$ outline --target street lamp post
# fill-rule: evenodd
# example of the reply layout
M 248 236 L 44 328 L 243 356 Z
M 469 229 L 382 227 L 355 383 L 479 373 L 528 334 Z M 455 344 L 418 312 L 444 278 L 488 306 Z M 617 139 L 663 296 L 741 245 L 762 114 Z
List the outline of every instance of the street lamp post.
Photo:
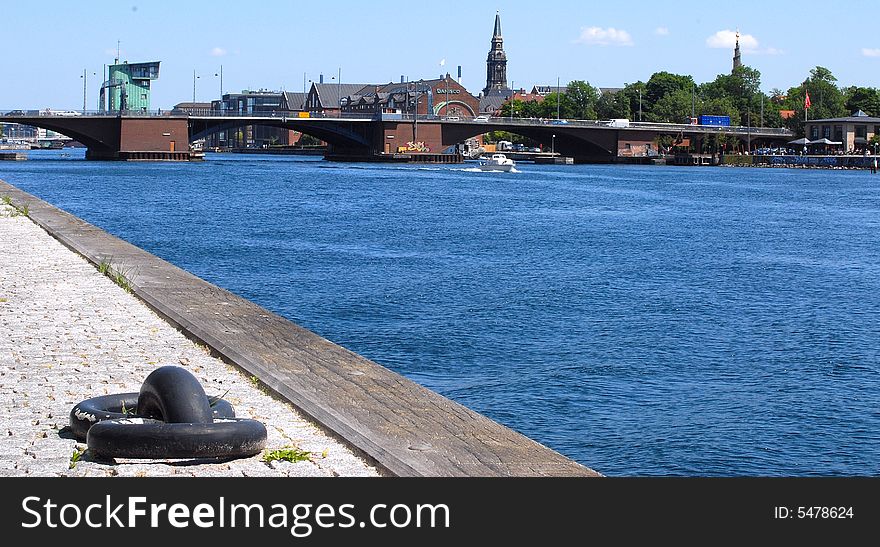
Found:
M 750 140 L 751 136 L 750 115 L 750 108 L 747 112 L 747 145 L 749 154 L 751 154 L 751 149 Z
M 561 100 L 560 93 L 560 79 L 561 78 L 557 77 L 556 99 L 557 105 L 557 119 L 560 119 L 560 104 Z
M 556 135 L 554 134 L 552 135 L 551 146 L 551 156 L 555 156 L 555 139 Z
M 639 88 L 639 120 L 641 123 L 642 119 L 642 95 L 641 88 Z
M 221 64 L 220 68 L 219 73 L 214 73 L 215 77 L 219 76 L 219 100 L 223 101 L 222 100 L 223 92 L 223 68 Z
M 85 114 L 87 107 L 87 70 L 83 69 L 82 75 L 80 76 L 83 80 L 83 114 Z M 94 71 L 93 76 L 97 74 Z
M 761 96 L 761 110 L 760 127 L 764 128 L 764 95 L 762 91 Z
M 414 92 L 414 98 L 413 121 L 413 143 L 417 143 L 417 126 L 419 103 L 419 93 L 421 85 L 420 84 L 424 81 L 420 79 L 415 85 Z

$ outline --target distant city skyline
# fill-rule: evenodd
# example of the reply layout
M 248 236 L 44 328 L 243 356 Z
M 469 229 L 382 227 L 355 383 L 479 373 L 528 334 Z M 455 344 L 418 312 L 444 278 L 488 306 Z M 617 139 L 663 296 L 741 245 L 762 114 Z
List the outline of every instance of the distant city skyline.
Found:
M 653 2 L 632 2 L 625 11 L 615 5 L 561 0 L 542 3 L 507 2 L 499 6 L 448 1 L 444 4 L 405 4 L 406 10 L 365 8 L 363 3 L 341 0 L 331 4 L 292 2 L 260 4 L 220 1 L 209 3 L 95 1 L 81 4 L 48 0 L 39 4 L 3 3 L 5 53 L 0 59 L 0 109 L 29 108 L 82 109 L 84 70 L 87 109 L 96 109 L 103 68 L 114 62 L 118 46 L 120 61 L 136 62 L 161 61 L 160 75 L 152 87 L 152 108 L 168 109 L 181 102 L 207 101 L 220 97 L 221 69 L 224 93 L 253 89 L 301 91 L 323 74 L 325 83 L 384 83 L 406 79 L 434 78 L 447 72 L 456 78 L 458 65 L 462 67 L 462 84 L 476 96 L 486 84 L 486 56 L 490 48 L 496 10 L 501 15 L 509 87 L 520 88 L 584 80 L 596 87 L 621 87 L 661 71 L 692 75 L 699 84 L 730 72 L 736 31 L 740 33 L 743 64 L 761 71 L 763 92 L 799 85 L 816 65 L 830 69 L 840 84 L 880 87 L 880 49 L 865 2 L 755 4 L 733 7 L 684 0 L 661 7 Z

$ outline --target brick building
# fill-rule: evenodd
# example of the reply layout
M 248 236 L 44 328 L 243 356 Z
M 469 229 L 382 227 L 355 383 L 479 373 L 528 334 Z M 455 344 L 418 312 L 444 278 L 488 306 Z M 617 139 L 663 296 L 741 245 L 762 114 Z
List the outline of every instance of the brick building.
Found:
M 470 94 L 466 89 L 448 74 L 437 79 L 364 86 L 355 93 L 342 98 L 343 112 L 350 113 L 376 114 L 380 112 L 396 111 L 405 114 L 416 113 L 423 116 L 459 117 L 467 118 L 476 116 L 479 112 L 479 99 Z

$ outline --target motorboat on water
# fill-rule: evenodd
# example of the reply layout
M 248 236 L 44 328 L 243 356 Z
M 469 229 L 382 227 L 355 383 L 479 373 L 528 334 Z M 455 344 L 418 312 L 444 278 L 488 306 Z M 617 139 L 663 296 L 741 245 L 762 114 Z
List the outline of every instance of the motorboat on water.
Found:
M 478 168 L 483 171 L 499 171 L 508 172 L 514 169 L 515 165 L 515 161 L 502 154 L 498 153 L 494 153 L 487 159 L 479 164 Z

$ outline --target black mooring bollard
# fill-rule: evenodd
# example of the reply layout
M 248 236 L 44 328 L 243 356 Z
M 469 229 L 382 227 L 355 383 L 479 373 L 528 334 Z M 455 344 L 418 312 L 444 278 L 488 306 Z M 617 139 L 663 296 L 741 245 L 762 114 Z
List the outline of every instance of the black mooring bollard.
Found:
M 184 368 L 173 366 L 163 366 L 152 372 L 143 383 L 140 392 L 101 396 L 82 401 L 70 411 L 70 426 L 77 439 L 86 441 L 90 452 L 95 456 L 107 458 L 234 458 L 255 455 L 265 447 L 267 436 L 266 428 L 260 421 L 235 418 L 234 408 L 226 401 L 218 397 L 209 398 L 195 377 Z

